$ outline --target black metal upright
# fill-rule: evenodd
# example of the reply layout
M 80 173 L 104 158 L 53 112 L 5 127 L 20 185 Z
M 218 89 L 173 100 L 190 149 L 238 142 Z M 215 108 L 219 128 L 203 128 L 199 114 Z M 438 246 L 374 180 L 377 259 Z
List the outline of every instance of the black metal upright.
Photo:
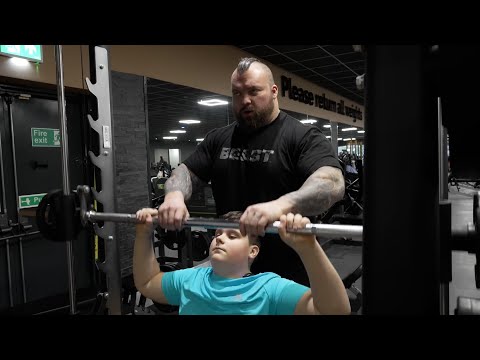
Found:
M 437 99 L 429 88 L 431 47 L 420 45 L 372 46 L 366 48 L 367 65 L 366 78 L 365 197 L 364 220 L 363 273 L 363 313 L 367 315 L 402 314 L 439 314 L 439 259 L 437 218 L 439 213 L 437 136 Z

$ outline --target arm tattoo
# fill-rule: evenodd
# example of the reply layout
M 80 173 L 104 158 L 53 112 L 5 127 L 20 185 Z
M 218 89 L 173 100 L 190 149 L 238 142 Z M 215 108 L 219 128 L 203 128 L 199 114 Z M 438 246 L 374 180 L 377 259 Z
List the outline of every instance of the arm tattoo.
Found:
M 327 210 L 335 203 L 343 198 L 344 192 L 344 180 L 340 170 L 329 166 L 325 166 L 317 170 L 311 175 L 306 180 L 299 190 L 287 194 L 282 197 L 291 202 L 293 206 L 292 212 L 304 215 L 317 215 Z
M 165 194 L 175 191 L 180 191 L 183 195 L 186 202 L 191 197 L 192 191 L 192 183 L 189 170 L 183 163 L 179 167 L 172 171 L 171 175 L 165 183 Z
M 184 196 L 185 202 L 189 200 L 192 194 L 192 191 L 198 188 L 199 184 L 205 183 L 192 172 L 182 163 L 179 167 L 172 171 L 170 178 L 166 181 L 165 186 L 165 194 L 174 191 L 180 191 Z

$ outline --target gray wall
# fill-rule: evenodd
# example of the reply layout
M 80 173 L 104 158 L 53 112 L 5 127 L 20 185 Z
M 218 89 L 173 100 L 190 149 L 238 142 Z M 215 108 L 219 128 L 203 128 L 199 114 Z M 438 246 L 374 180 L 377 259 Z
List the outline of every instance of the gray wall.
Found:
M 116 72 L 112 72 L 113 121 L 114 129 L 114 142 L 116 169 L 116 185 L 117 205 L 116 212 L 125 213 L 134 213 L 140 208 L 149 206 L 148 159 L 148 139 L 146 119 L 145 104 L 144 77 Z M 116 223 L 116 231 L 117 237 L 120 242 L 120 261 L 122 277 L 132 274 L 133 247 L 135 236 L 135 227 L 130 224 Z

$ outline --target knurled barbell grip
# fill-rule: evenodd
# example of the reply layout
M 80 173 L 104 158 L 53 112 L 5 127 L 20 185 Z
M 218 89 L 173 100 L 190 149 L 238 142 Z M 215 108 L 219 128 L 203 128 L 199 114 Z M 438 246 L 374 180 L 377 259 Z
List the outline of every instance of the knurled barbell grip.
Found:
M 355 240 L 362 240 L 363 226 L 355 225 L 316 224 L 307 224 L 305 229 L 287 230 L 287 232 L 309 234 L 314 234 L 319 237 L 331 238 L 340 237 L 346 237 Z M 221 219 L 203 218 L 190 218 L 185 222 L 184 227 L 202 227 L 207 229 L 230 228 L 239 229 L 239 223 Z M 108 221 L 130 223 L 139 223 L 135 214 L 109 213 L 104 213 L 92 211 L 87 211 L 85 214 L 86 219 L 91 222 Z M 266 233 L 277 233 L 281 222 L 277 221 L 270 226 L 266 228 Z M 158 225 L 158 218 L 153 218 L 153 224 Z

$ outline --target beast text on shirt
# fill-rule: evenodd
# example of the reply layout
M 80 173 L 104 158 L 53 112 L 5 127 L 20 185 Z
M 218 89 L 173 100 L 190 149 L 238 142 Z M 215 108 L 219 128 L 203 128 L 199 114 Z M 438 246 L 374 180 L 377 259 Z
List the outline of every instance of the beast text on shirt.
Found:
M 270 150 L 260 149 L 255 150 L 236 148 L 227 148 L 223 147 L 220 153 L 219 159 L 224 159 L 244 161 L 253 162 L 269 162 L 270 155 L 274 155 L 274 150 Z

